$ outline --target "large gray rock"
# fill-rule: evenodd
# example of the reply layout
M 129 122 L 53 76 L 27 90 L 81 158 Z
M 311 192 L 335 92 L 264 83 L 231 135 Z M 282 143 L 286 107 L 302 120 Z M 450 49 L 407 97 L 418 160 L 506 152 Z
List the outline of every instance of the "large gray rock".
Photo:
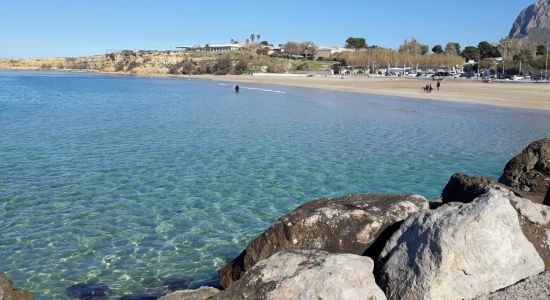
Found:
M 15 288 L 12 281 L 3 273 L 0 273 L 0 300 L 30 300 L 34 299 L 33 294 L 29 292 Z
M 484 194 L 489 190 L 489 186 L 497 183 L 488 177 L 478 176 L 471 176 L 460 173 L 455 173 L 449 180 L 449 181 L 443 190 L 441 196 L 443 203 L 454 202 L 458 202 L 467 203 Z
M 510 38 L 522 38 L 527 39 L 538 44 L 544 44 L 550 40 L 550 0 L 539 0 L 520 12 L 511 29 L 509 35 Z
M 160 296 L 159 300 L 203 300 L 210 299 L 218 293 L 220 292 L 217 288 L 203 286 L 198 289 L 194 290 L 189 289 L 185 290 L 177 291 L 161 297 Z
M 534 203 L 527 199 L 516 197 L 511 191 L 502 190 L 502 193 L 506 194 L 510 202 L 517 212 L 522 230 L 524 234 L 533 245 L 545 263 L 545 270 L 550 270 L 550 207 L 545 205 Z
M 514 189 L 516 193 L 537 203 L 543 203 L 545 197 L 550 187 L 550 138 L 546 138 L 532 143 L 519 154 L 510 160 L 505 167 L 502 175 L 499 179 L 499 182 Z
M 550 299 L 550 272 L 546 272 L 540 274 L 498 291 L 491 294 L 478 297 L 476 300 L 516 300 L 520 299 L 537 300 L 546 300 Z
M 353 300 L 358 299 L 387 299 L 381 289 L 377 286 L 372 273 L 374 264 L 371 258 L 349 254 L 334 254 L 322 251 L 308 250 L 284 252 L 276 253 L 267 259 L 259 262 L 239 280 L 235 282 L 227 289 L 213 298 L 218 300 L 225 299 L 337 299 Z
M 406 218 L 410 213 L 428 209 L 428 201 L 421 196 L 413 195 L 350 195 L 339 199 L 321 199 L 312 201 L 301 206 L 277 221 L 268 229 L 248 245 L 244 251 L 230 263 L 220 270 L 220 283 L 224 287 L 243 276 L 245 272 L 259 261 L 267 258 L 279 251 L 298 250 L 321 250 L 336 253 L 349 253 L 361 255 L 365 254 L 376 257 L 387 239 L 397 228 L 400 222 Z
M 387 243 L 380 256 L 380 267 L 377 271 L 378 281 L 389 299 L 466 299 L 493 292 L 544 271 L 544 262 L 533 245 L 523 234 L 518 215 L 509 198 L 509 192 L 493 189 L 486 194 L 467 204 L 452 203 L 444 205 L 435 210 L 420 212 L 409 217 Z

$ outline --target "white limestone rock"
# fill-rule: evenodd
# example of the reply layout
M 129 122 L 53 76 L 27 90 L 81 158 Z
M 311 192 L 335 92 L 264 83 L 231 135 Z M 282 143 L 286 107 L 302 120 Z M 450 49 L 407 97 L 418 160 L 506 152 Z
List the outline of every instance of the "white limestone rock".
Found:
M 421 212 L 411 215 L 390 239 L 380 255 L 381 266 L 377 273 L 379 282 L 389 299 L 467 299 L 493 292 L 513 284 L 521 280 L 544 271 L 544 262 L 533 245 L 523 233 L 517 213 L 510 201 L 509 191 L 492 190 L 467 204 L 450 203 L 435 210 Z

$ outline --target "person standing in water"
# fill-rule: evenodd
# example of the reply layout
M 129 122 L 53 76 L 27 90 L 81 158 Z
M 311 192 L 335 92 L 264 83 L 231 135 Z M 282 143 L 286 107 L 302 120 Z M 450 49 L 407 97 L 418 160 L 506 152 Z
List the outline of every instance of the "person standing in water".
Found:
M 235 89 L 235 93 L 239 93 L 240 89 L 239 85 L 236 85 L 234 89 Z

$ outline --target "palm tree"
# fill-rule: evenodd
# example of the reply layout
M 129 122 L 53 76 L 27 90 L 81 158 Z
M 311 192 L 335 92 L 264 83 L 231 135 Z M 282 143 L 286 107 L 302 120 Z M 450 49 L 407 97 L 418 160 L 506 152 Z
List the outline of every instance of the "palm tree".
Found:
M 256 40 L 259 44 L 260 40 L 260 35 L 258 34 L 256 34 Z
M 245 40 L 246 44 L 249 44 L 250 42 L 250 40 L 248 38 Z
M 230 39 L 230 43 L 233 44 L 235 44 L 235 39 L 231 38 L 233 39 Z
M 255 35 L 255 34 L 251 34 L 250 36 L 250 40 L 251 40 L 253 44 L 256 36 Z

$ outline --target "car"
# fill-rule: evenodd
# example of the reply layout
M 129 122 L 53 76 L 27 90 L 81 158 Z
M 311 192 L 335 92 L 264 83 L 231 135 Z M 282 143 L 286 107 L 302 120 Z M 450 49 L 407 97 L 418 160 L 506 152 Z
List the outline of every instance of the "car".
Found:
M 517 81 L 523 80 L 526 79 L 522 76 L 518 75 L 514 75 L 512 78 L 512 80 Z

